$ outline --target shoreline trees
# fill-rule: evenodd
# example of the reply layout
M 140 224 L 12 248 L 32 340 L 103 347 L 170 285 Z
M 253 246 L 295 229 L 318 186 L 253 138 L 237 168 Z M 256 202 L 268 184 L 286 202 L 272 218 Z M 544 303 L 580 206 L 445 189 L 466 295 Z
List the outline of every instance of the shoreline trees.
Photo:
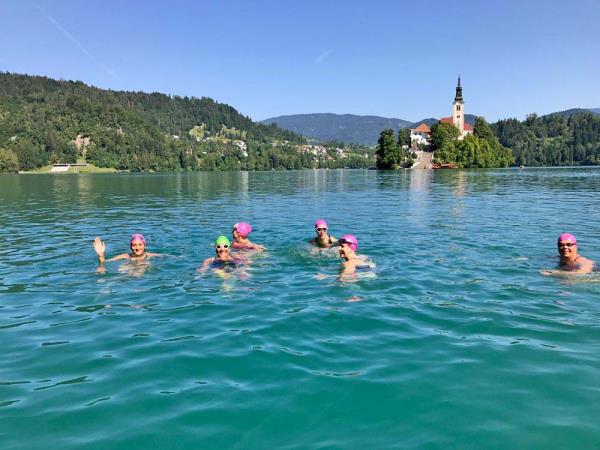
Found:
M 482 117 L 476 117 L 473 134 L 466 135 L 463 140 L 458 140 L 459 131 L 454 125 L 446 123 L 436 123 L 431 128 L 431 141 L 436 161 L 443 163 L 454 163 L 460 168 L 484 168 L 507 167 L 515 163 L 510 149 L 502 146 L 490 127 Z
M 380 134 L 376 151 L 376 165 L 378 169 L 397 169 L 411 166 L 413 162 L 409 149 L 410 141 L 410 131 L 406 134 L 406 129 L 400 129 L 397 141 L 393 129 L 385 129 Z

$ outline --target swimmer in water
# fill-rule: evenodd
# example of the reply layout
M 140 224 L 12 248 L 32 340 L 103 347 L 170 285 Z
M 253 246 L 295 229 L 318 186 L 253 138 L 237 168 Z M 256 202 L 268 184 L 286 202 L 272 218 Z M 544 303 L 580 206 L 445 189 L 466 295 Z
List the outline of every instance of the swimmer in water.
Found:
M 309 241 L 309 243 L 318 247 L 323 248 L 329 248 L 336 244 L 338 241 L 336 238 L 328 234 L 328 226 L 326 221 L 320 219 L 315 222 L 314 226 L 317 236 Z
M 231 244 L 229 240 L 226 236 L 220 236 L 214 241 L 215 253 L 216 253 L 215 257 L 205 259 L 201 268 L 198 269 L 199 272 L 204 272 L 211 266 L 216 269 L 231 265 L 242 264 L 247 262 L 246 260 L 236 255 L 231 255 Z
M 362 271 L 366 270 L 369 271 L 374 268 L 374 264 L 368 260 L 367 256 L 356 254 L 358 246 L 357 238 L 353 235 L 348 234 L 340 238 L 337 242 L 339 246 L 339 254 L 343 260 L 343 268 L 341 273 L 339 279 L 343 281 L 354 278 L 357 271 Z
M 118 255 L 106 260 L 105 257 L 105 243 L 98 237 L 96 237 L 93 243 L 94 250 L 97 253 L 99 262 L 102 267 L 105 261 L 109 261 L 108 262 L 126 259 L 133 261 L 143 261 L 155 256 L 160 256 L 160 254 L 147 252 L 146 249 L 146 240 L 142 234 L 135 234 L 131 236 L 130 245 L 131 252 Z
M 239 222 L 234 225 L 232 232 L 233 239 L 232 248 L 240 250 L 255 250 L 253 251 L 261 252 L 265 250 L 264 246 L 253 243 L 247 237 L 252 230 L 251 225 L 245 222 Z
M 557 243 L 560 270 L 550 270 L 542 271 L 542 274 L 547 275 L 589 274 L 594 268 L 594 261 L 588 259 L 578 254 L 578 245 L 575 236 L 569 233 L 563 233 L 558 238 Z

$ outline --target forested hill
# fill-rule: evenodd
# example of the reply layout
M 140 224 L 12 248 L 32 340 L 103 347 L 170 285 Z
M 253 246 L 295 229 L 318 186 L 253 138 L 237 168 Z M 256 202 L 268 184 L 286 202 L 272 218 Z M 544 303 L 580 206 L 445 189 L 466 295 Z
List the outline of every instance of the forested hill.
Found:
M 591 108 L 587 109 L 581 108 L 574 108 L 566 110 L 547 114 L 547 116 L 559 115 L 567 117 L 569 117 L 575 114 L 592 112 L 590 113 L 592 113 L 600 116 L 600 108 Z
M 511 149 L 517 165 L 536 166 L 587 165 L 600 165 L 600 115 L 589 112 L 576 112 L 569 115 L 561 114 L 553 114 L 540 117 L 534 114 L 530 115 L 524 122 L 513 119 L 502 120 L 492 125 L 492 129 L 499 139 L 501 144 Z
M 332 141 L 351 143 L 370 146 L 376 145 L 381 131 L 385 129 L 391 129 L 396 133 L 402 128 L 411 128 L 421 123 L 426 123 L 430 125 L 437 122 L 437 119 L 424 119 L 417 122 L 413 122 L 402 119 L 376 116 L 364 116 L 349 114 L 314 113 L 316 114 L 302 114 L 288 115 L 270 118 L 261 122 L 265 124 L 276 124 L 281 127 L 310 138 L 316 139 L 323 142 Z M 468 123 L 473 124 L 476 116 L 468 114 L 464 117 Z
M 411 125 L 411 122 L 400 119 L 375 116 L 362 116 L 350 114 L 314 113 L 316 114 L 299 114 L 282 116 L 266 119 L 261 123 L 268 124 L 276 124 L 280 127 L 290 130 L 301 135 L 322 141 L 337 141 L 371 146 L 376 144 L 380 131 L 387 128 L 397 130 Z
M 45 77 L 0 73 L 0 164 L 18 164 L 19 169 L 27 170 L 53 163 L 83 161 L 97 166 L 131 170 L 222 170 L 321 167 L 325 165 L 299 150 L 305 139 L 294 133 L 276 126 L 255 123 L 231 107 L 208 98 L 170 96 L 158 93 L 124 92 L 99 89 L 80 82 L 56 80 Z

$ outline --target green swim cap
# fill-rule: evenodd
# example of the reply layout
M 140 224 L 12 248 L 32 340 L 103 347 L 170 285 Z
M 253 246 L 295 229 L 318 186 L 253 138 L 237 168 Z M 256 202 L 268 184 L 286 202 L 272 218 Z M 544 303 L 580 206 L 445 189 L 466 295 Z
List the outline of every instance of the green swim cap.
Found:
M 222 245 L 224 244 L 229 246 L 230 245 L 230 241 L 226 236 L 222 235 L 215 240 L 214 245 Z

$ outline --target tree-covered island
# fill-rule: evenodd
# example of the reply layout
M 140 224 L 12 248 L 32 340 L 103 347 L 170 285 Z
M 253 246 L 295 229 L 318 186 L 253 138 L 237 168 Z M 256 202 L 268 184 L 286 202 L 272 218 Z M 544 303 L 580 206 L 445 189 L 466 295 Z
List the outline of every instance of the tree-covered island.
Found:
M 600 165 L 600 116 L 589 111 L 569 111 L 547 115 L 541 118 L 534 114 L 530 115 L 522 123 L 516 119 L 501 120 L 491 126 L 481 117 L 476 117 L 473 126 L 465 121 L 465 110 L 460 77 L 459 76 L 452 108 L 453 113 L 451 117 L 443 118 L 429 128 L 428 124 L 422 123 L 408 131 L 401 129 L 396 143 L 392 129 L 386 129 L 381 132 L 377 148 L 377 167 L 381 169 L 408 167 L 412 164 L 412 156 L 424 151 L 433 153 L 434 168 L 445 165 L 460 168 L 481 168 L 504 167 L 512 165 L 526 166 Z

